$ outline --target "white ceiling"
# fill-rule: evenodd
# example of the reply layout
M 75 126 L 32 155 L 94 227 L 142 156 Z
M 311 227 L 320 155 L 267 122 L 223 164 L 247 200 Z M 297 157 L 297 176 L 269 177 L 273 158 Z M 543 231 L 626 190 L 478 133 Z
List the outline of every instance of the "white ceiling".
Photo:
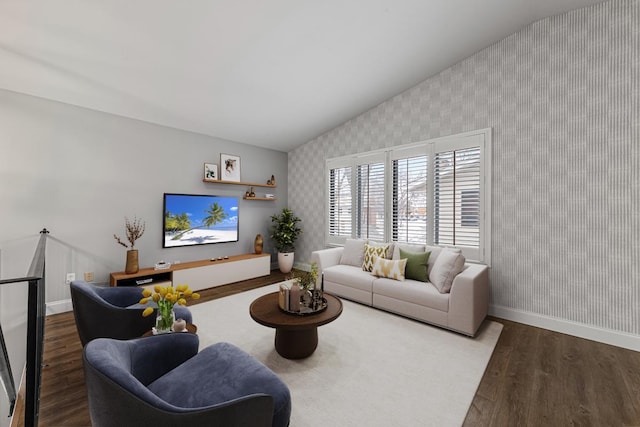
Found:
M 286 152 L 335 127 L 539 19 L 600 2 L 596 0 L 160 0 L 45 1 L 3 0 L 0 4 L 0 88 L 181 129 Z

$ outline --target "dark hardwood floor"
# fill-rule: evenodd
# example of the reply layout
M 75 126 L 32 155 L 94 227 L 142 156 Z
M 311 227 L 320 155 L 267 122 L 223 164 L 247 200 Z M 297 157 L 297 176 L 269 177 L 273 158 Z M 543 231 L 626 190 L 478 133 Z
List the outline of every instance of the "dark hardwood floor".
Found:
M 640 426 L 640 353 L 500 319 L 491 319 L 503 323 L 504 329 L 467 415 L 464 426 Z M 66 426 L 90 426 L 81 359 L 81 348 L 72 313 L 64 313 L 47 317 L 46 322 L 39 425 L 43 427 Z M 199 303 L 281 281 L 285 276 L 275 271 L 269 276 L 203 291 Z M 21 421 L 12 425 L 22 426 Z

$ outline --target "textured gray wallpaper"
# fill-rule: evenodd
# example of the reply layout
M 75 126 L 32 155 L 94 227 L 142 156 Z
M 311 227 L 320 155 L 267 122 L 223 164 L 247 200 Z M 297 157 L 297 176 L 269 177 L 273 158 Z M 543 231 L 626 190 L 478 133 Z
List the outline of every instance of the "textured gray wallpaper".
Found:
M 492 305 L 635 335 L 640 334 L 640 25 L 640 1 L 616 0 L 550 18 L 533 24 L 303 146 L 289 154 L 289 206 L 303 219 L 304 233 L 297 249 L 297 262 L 309 262 L 311 251 L 324 246 L 324 159 L 488 127 L 493 128 L 492 252 L 491 285 Z

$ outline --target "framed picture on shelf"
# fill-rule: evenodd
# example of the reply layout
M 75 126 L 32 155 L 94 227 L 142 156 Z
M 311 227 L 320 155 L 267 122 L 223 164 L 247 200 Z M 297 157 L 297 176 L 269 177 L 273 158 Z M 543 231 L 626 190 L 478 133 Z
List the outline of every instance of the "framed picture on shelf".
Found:
M 240 157 L 232 155 L 224 154 L 220 154 L 220 179 L 226 181 L 241 182 L 240 173 Z
M 212 164 L 206 163 L 204 165 L 204 179 L 211 180 L 218 180 L 218 169 L 216 164 Z

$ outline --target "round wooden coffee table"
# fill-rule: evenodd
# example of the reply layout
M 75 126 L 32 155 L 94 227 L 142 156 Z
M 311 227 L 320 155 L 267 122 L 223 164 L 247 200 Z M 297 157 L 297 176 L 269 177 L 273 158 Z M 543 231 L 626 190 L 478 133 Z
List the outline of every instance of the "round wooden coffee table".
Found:
M 304 316 L 286 313 L 279 308 L 278 303 L 279 292 L 275 292 L 260 297 L 251 303 L 250 310 L 250 315 L 256 322 L 265 326 L 275 328 L 275 349 L 283 357 L 289 359 L 299 359 L 308 357 L 314 352 L 318 344 L 317 327 L 331 322 L 342 314 L 342 302 L 337 297 L 325 293 L 324 296 L 327 301 L 327 308 L 321 312 Z

